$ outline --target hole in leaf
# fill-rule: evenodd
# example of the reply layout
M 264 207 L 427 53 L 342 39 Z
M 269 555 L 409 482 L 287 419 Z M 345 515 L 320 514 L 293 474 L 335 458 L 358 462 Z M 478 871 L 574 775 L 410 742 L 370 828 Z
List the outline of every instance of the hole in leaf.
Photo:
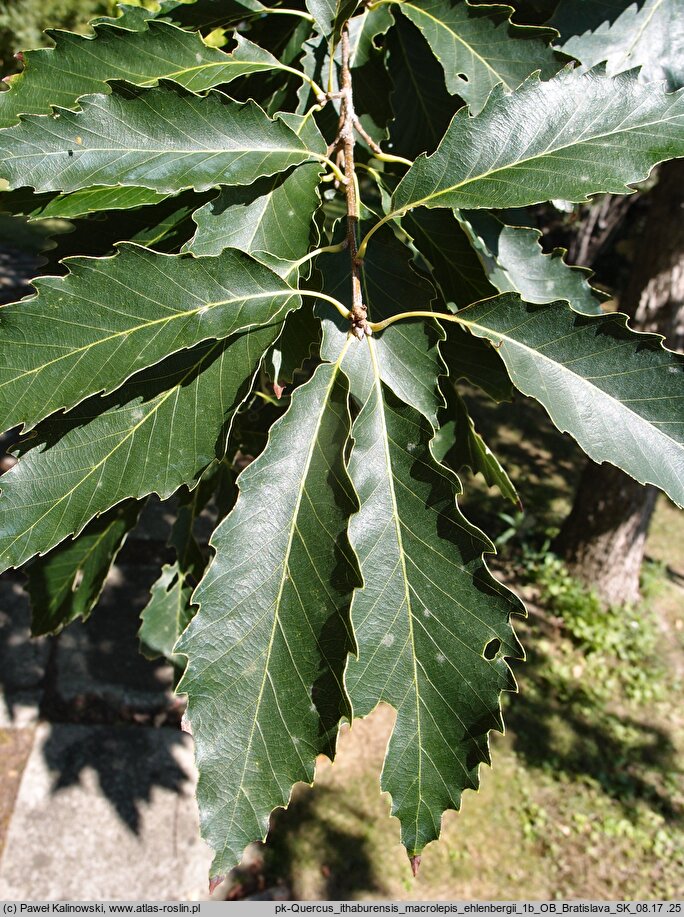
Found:
M 490 660 L 494 659 L 501 647 L 501 642 L 498 638 L 494 638 L 485 646 L 483 654 L 486 659 Z
M 458 72 L 457 77 L 464 82 L 468 84 L 469 80 L 468 76 L 464 73 L 459 73 Z

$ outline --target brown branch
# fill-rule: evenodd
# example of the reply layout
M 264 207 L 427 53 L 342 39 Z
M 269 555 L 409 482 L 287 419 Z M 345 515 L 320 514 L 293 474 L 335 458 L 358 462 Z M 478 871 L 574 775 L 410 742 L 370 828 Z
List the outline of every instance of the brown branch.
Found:
M 367 144 L 373 153 L 382 154 L 383 152 L 381 148 L 370 136 L 363 127 L 360 121 L 356 115 L 354 115 L 354 127 L 359 135 Z
M 620 195 L 606 194 L 598 204 L 590 205 L 585 210 L 585 215 L 574 241 L 569 248 L 569 257 L 570 263 L 586 266 L 592 266 L 605 246 L 616 228 L 624 219 L 629 209 L 635 201 L 639 199 L 639 195 Z
M 359 124 L 354 109 L 352 93 L 352 81 L 349 61 L 350 55 L 348 27 L 345 23 L 341 36 L 341 88 L 340 147 L 344 156 L 345 191 L 347 204 L 347 244 L 351 261 L 352 303 L 350 320 L 353 333 L 361 340 L 366 335 L 372 333 L 367 320 L 367 308 L 363 302 L 361 279 L 361 262 L 358 256 L 358 241 L 357 236 L 359 203 L 357 197 L 357 187 L 354 162 L 355 130 Z

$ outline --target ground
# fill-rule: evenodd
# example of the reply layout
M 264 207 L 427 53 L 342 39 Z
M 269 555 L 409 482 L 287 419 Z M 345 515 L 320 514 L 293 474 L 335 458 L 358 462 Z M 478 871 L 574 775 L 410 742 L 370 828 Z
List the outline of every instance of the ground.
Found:
M 22 773 L 31 749 L 34 730 L 28 727 L 27 729 L 0 729 L 0 782 L 3 787 L 3 792 L 0 796 L 0 853 L 2 852 Z

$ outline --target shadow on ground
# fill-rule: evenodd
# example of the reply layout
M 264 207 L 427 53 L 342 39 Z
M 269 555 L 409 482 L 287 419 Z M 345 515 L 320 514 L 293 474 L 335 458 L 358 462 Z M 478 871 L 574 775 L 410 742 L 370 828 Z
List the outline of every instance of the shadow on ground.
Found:
M 160 742 L 157 727 L 170 725 L 178 729 L 181 711 L 179 700 L 172 695 L 174 671 L 164 660 L 149 661 L 139 654 L 137 633 L 142 610 L 149 599 L 149 588 L 158 575 L 159 566 L 149 562 L 158 545 L 141 541 L 126 553 L 140 562 L 114 568 L 92 617 L 85 623 L 76 621 L 56 637 L 32 639 L 30 635 L 30 608 L 21 573 L 4 574 L 0 583 L 0 703 L 9 726 L 30 725 L 40 717 L 53 725 L 41 751 L 53 779 L 52 792 L 56 794 L 85 780 L 97 780 L 100 792 L 130 831 L 138 833 L 142 805 L 149 802 L 156 787 L 181 793 L 189 777 L 177 764 L 175 745 L 183 742 L 180 729 L 172 741 Z M 60 729 L 61 725 L 80 727 L 83 735 L 77 742 L 71 729 Z
M 643 716 L 610 709 L 610 705 L 596 700 L 579 679 L 563 678 L 557 671 L 550 677 L 547 656 L 536 647 L 536 638 L 525 640 L 529 648 L 528 659 L 522 666 L 514 664 L 520 676 L 520 693 L 507 703 L 506 720 L 515 753 L 529 765 L 542 770 L 556 778 L 596 782 L 606 796 L 618 803 L 627 818 L 636 818 L 636 806 L 643 802 L 668 822 L 684 822 L 684 811 L 673 799 L 673 782 L 681 772 L 679 753 L 667 731 L 661 726 L 647 720 L 648 710 L 643 710 Z
M 169 724 L 178 726 L 179 717 L 178 704 L 171 694 L 174 676 L 172 668 L 163 660 L 148 661 L 139 652 L 137 633 L 141 612 L 149 598 L 149 589 L 159 573 L 154 565 L 115 567 L 96 611 L 85 624 L 76 622 L 58 636 L 51 659 L 42 711 L 52 722 L 63 722 L 91 726 L 87 743 L 65 743 L 54 732 L 43 747 L 46 762 L 54 777 L 54 793 L 78 782 L 86 770 L 96 774 L 101 792 L 131 831 L 138 832 L 141 802 L 149 802 L 155 786 L 179 792 L 187 778 L 174 758 L 173 743 L 161 746 L 155 727 Z M 183 741 L 179 730 L 176 743 Z
M 106 798 L 121 820 L 131 832 L 139 834 L 142 804 L 151 802 L 154 789 L 161 788 L 180 794 L 186 791 L 188 775 L 178 763 L 174 755 L 174 746 L 180 747 L 183 742 L 182 733 L 172 734 L 169 743 L 161 745 L 157 730 L 126 727 L 114 728 L 90 727 L 78 741 L 71 731 L 64 735 L 58 730 L 53 730 L 44 745 L 43 753 L 47 766 L 54 775 L 52 793 L 56 794 L 83 781 L 86 770 L 95 775 L 102 796 Z
M 318 787 L 315 795 L 304 787 L 298 787 L 287 810 L 279 810 L 272 816 L 269 840 L 265 849 L 266 870 L 291 888 L 297 897 L 299 892 L 295 876 L 299 867 L 296 837 L 306 836 L 309 844 L 314 844 L 320 864 L 321 880 L 320 886 L 325 900 L 338 900 L 382 891 L 382 883 L 377 881 L 373 864 L 373 853 L 362 833 L 341 827 L 340 822 L 356 822 L 359 813 L 343 799 L 339 799 L 335 791 L 325 787 Z M 325 813 L 335 809 L 335 819 L 327 818 Z
M 29 725 L 35 718 L 43 689 L 46 664 L 50 650 L 49 642 L 45 637 L 33 641 L 30 636 L 30 612 L 28 599 L 23 589 L 23 581 L 20 574 L 6 572 L 0 579 L 0 723 L 19 728 Z
M 148 661 L 139 652 L 138 632 L 141 612 L 149 599 L 149 591 L 160 571 L 156 566 L 141 563 L 137 565 L 116 566 L 110 574 L 99 603 L 86 623 L 76 621 L 65 629 L 56 639 L 47 676 L 42 715 L 51 721 L 110 724 L 125 722 L 148 724 L 157 716 L 161 716 L 172 702 L 173 670 L 163 659 Z

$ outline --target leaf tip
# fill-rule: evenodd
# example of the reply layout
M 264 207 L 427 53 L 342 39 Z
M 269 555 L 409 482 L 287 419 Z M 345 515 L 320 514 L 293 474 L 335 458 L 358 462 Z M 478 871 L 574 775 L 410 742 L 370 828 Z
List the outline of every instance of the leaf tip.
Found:
M 222 883 L 226 876 L 223 875 L 217 875 L 209 878 L 209 894 L 212 894 L 215 889 Z
M 192 737 L 193 735 L 192 727 L 187 715 L 187 712 L 184 712 L 181 719 L 180 727 L 182 731 Z
M 416 879 L 418 874 L 422 858 L 420 855 L 409 855 L 409 859 L 413 876 Z

